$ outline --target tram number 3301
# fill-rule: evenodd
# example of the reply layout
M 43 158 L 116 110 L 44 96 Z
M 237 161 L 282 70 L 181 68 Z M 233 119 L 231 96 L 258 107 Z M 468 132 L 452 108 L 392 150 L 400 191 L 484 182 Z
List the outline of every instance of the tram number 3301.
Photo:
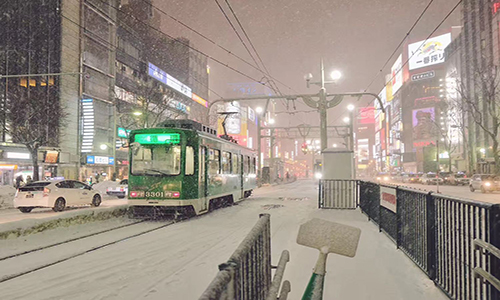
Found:
M 155 192 L 146 191 L 145 193 L 145 197 L 148 198 L 177 198 L 181 195 L 180 194 L 179 192 L 170 192 L 172 191 L 165 192 L 161 191 Z

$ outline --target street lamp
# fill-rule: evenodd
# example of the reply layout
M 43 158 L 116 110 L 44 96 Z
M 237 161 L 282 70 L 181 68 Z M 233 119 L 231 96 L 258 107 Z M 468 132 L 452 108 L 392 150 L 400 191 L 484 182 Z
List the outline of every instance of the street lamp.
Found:
M 332 80 L 339 80 L 342 76 L 341 72 L 337 70 L 334 70 L 330 75 Z
M 352 104 L 349 104 L 347 107 L 347 108 L 349 111 L 353 111 L 355 108 L 356 107 Z
M 269 120 L 269 124 L 272 124 L 270 125 L 275 124 L 275 120 L 272 118 L 270 119 Z
M 257 114 L 261 114 L 263 112 L 263 108 L 261 107 L 257 107 L 255 110 Z
M 320 116 L 320 123 L 321 149 L 325 149 L 328 147 L 327 140 L 327 112 L 328 106 L 327 99 L 327 95 L 325 87 L 325 84 L 336 83 L 342 76 L 341 72 L 337 70 L 333 71 L 330 75 L 332 80 L 330 81 L 325 81 L 325 78 L 323 61 L 322 59 L 320 65 L 321 78 L 321 82 L 311 82 L 313 77 L 311 73 L 307 74 L 305 77 L 307 87 L 309 88 L 310 84 L 314 84 L 320 86 L 319 96 L 319 100 L 315 107 L 319 110 Z
M 344 117 L 343 120 L 345 123 L 349 123 L 350 122 L 350 118 L 348 117 Z
M 335 142 L 333 145 L 333 148 L 336 148 L 337 146 L 337 144 Z

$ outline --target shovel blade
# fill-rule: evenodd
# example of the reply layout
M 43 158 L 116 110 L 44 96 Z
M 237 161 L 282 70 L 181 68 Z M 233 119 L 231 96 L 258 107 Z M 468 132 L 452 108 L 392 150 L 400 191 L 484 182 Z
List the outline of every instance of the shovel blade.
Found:
M 361 231 L 359 228 L 315 218 L 301 225 L 299 231 L 297 239 L 298 244 L 317 249 L 324 253 L 333 253 L 350 257 L 354 257 L 356 253 L 360 237 Z

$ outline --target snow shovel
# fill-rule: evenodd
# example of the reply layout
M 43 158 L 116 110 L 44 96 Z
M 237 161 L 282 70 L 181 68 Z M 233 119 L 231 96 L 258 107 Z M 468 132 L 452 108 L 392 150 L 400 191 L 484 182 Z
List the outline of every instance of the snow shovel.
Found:
M 350 257 L 355 256 L 361 232 L 359 228 L 349 226 L 320 219 L 315 218 L 301 225 L 299 231 L 297 239 L 298 244 L 317 249 L 320 251 L 318 259 L 312 275 L 301 300 L 318 300 L 323 299 L 323 288 L 326 271 L 327 254 L 332 253 Z

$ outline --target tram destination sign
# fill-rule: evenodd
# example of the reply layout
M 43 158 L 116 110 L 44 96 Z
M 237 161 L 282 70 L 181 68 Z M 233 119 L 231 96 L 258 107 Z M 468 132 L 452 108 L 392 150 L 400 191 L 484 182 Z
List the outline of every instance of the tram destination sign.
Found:
M 134 137 L 134 141 L 140 144 L 147 144 L 151 145 L 158 144 L 179 144 L 180 142 L 180 134 L 176 133 L 150 133 L 146 134 L 136 134 Z
M 427 79 L 435 77 L 435 71 L 429 71 L 427 72 L 421 73 L 412 75 L 411 77 L 411 81 L 418 81 Z

